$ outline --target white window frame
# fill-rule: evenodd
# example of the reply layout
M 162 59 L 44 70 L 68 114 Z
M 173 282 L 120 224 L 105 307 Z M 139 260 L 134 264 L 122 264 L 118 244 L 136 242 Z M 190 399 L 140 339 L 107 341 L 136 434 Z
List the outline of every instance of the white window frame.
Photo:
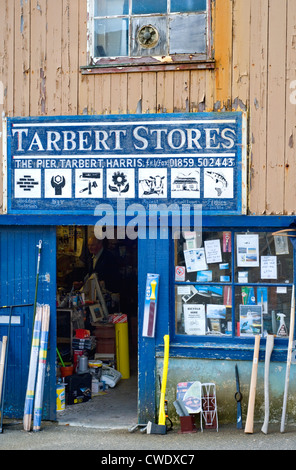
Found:
M 94 57 L 94 0 L 87 0 L 87 59 L 88 65 L 85 67 L 92 66 L 107 66 L 111 64 L 115 65 L 144 64 L 152 64 L 156 61 L 150 56 L 121 56 L 116 58 L 112 57 Z M 192 62 L 209 62 L 213 61 L 212 54 L 212 20 L 211 16 L 212 10 L 212 0 L 207 0 L 206 39 L 206 53 L 196 53 L 188 54 L 190 53 L 168 54 L 166 58 L 172 57 L 173 63 Z M 155 17 L 155 14 L 146 14 L 144 15 L 132 15 L 135 16 Z M 131 41 L 129 37 L 129 50 Z M 170 15 L 174 15 L 174 13 L 170 13 Z M 131 13 L 129 10 L 129 16 Z

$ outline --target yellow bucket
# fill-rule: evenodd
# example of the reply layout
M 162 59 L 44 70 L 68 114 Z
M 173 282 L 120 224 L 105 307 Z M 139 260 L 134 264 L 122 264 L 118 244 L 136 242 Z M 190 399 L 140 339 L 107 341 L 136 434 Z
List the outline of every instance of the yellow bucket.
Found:
M 65 385 L 61 384 L 58 384 L 56 388 L 56 409 L 57 411 L 61 411 L 65 410 Z

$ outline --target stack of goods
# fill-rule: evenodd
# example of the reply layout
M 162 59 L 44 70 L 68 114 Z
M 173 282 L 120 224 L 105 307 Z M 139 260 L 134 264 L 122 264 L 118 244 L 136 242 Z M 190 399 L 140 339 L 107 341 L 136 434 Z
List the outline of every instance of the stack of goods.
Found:
M 95 336 L 90 336 L 90 332 L 89 330 L 77 329 L 76 332 L 75 336 L 72 341 L 72 348 L 75 350 L 88 350 L 90 351 L 96 348 L 96 340 Z

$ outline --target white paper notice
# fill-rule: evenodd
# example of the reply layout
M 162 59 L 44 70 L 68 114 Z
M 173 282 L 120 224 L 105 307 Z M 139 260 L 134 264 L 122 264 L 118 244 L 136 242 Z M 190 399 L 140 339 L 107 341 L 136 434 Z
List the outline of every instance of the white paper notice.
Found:
M 198 248 L 200 249 L 186 250 L 184 251 L 184 255 L 187 272 L 194 272 L 202 270 L 206 270 L 208 268 L 205 257 L 205 252 L 204 248 Z
M 259 267 L 259 239 L 257 234 L 251 235 L 245 234 L 237 235 L 237 267 Z
M 277 256 L 261 256 L 261 279 L 277 279 Z
M 205 335 L 206 328 L 205 317 L 205 306 L 202 304 L 187 304 L 183 306 L 184 312 L 184 321 L 185 333 L 189 335 Z
M 276 289 L 276 293 L 279 294 L 286 294 L 287 292 L 287 287 L 283 286 L 278 286 Z
M 206 259 L 207 263 L 221 263 L 222 261 L 221 247 L 220 240 L 216 239 L 218 240 L 211 240 L 205 241 L 205 245 Z
M 188 286 L 184 285 L 186 286 L 177 286 L 177 295 L 189 295 L 191 294 L 191 290 L 190 285 Z

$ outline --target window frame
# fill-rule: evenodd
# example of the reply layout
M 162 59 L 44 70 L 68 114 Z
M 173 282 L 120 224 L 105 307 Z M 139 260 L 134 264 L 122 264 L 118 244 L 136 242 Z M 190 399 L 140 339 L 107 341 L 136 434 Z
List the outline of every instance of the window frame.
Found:
M 291 283 L 249 283 L 243 284 L 235 281 L 235 251 L 233 251 L 232 258 L 232 267 L 231 271 L 232 275 L 230 282 L 186 282 L 186 285 L 194 284 L 218 286 L 232 286 L 232 334 L 223 336 L 209 335 L 194 336 L 178 333 L 176 332 L 175 311 L 175 304 L 176 296 L 175 287 L 178 285 L 184 285 L 184 282 L 175 282 L 174 240 L 171 236 L 170 245 L 170 263 L 171 267 L 170 272 L 170 336 L 173 350 L 185 357 L 213 358 L 220 359 L 230 358 L 235 359 L 251 359 L 254 343 L 254 336 L 235 336 L 235 326 L 233 321 L 235 314 L 234 299 L 235 301 L 235 288 L 245 286 L 264 286 L 269 287 L 284 286 L 291 287 L 296 281 L 296 250 L 293 248 L 293 279 Z M 220 226 L 214 224 L 206 225 L 202 227 L 203 232 L 210 232 L 231 231 L 233 249 L 234 249 L 235 237 L 236 233 L 246 233 L 273 232 L 277 230 L 275 227 L 265 225 L 263 221 L 262 226 L 253 226 L 248 227 L 244 226 L 226 225 Z M 285 355 L 288 342 L 288 338 L 275 337 L 275 344 L 273 356 L 276 360 L 281 360 Z M 261 345 L 265 345 L 266 338 L 261 335 Z M 197 352 L 192 354 L 193 349 Z
M 113 72 L 121 72 L 125 71 L 132 72 L 155 70 L 153 71 L 174 70 L 209 69 L 214 69 L 215 65 L 213 58 L 212 39 L 212 0 L 206 0 L 207 4 L 206 35 L 206 54 L 191 54 L 187 53 L 177 54 L 173 54 L 159 57 L 149 56 L 94 57 L 93 54 L 93 46 L 94 40 L 93 35 L 94 25 L 93 27 L 94 17 L 93 12 L 94 0 L 87 0 L 87 65 L 80 66 L 82 74 L 106 73 Z M 151 14 L 141 16 L 156 16 Z

